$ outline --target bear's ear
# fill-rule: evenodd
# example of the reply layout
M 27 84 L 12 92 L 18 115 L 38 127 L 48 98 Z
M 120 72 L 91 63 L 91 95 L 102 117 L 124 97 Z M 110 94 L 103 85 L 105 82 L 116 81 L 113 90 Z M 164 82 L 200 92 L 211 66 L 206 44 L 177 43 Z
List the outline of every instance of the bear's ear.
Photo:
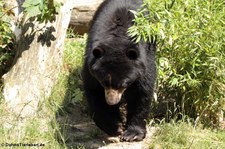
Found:
M 126 51 L 126 56 L 131 60 L 136 60 L 139 56 L 139 51 L 134 48 L 128 48 Z
M 98 59 L 102 57 L 104 55 L 105 51 L 103 49 L 99 48 L 96 48 L 92 50 L 92 53 L 96 59 Z
M 134 20 L 134 16 L 132 12 L 126 8 L 120 7 L 122 8 L 118 8 L 115 12 L 112 18 L 112 21 L 115 26 L 120 27 L 122 27 L 120 26 L 127 28 L 125 27 L 129 27 L 132 23 L 133 18 Z

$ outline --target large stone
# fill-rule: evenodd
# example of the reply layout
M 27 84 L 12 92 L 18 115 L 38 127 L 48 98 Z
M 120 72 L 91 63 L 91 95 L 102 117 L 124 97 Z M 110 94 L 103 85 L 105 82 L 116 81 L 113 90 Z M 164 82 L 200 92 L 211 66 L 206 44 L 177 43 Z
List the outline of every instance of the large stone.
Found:
M 87 32 L 89 27 L 90 21 L 91 21 L 94 14 L 99 5 L 101 4 L 103 0 L 78 0 L 76 1 L 75 2 L 75 7 L 73 8 L 71 18 L 70 25 L 69 27 L 73 29 L 74 32 L 82 35 L 83 34 Z
M 3 76 L 4 86 L 3 91 L 3 95 L 9 111 L 20 117 L 34 116 L 38 110 L 40 103 L 49 96 L 54 85 L 57 81 L 62 67 L 62 60 L 64 41 L 66 34 L 67 28 L 69 24 L 71 15 L 71 11 L 74 5 L 74 0 L 63 0 L 63 5 L 60 10 L 58 15 L 56 16 L 56 20 L 52 22 L 46 24 L 38 22 L 33 19 L 25 19 L 26 21 L 22 22 L 21 32 L 21 36 L 17 43 L 16 49 L 17 53 L 14 62 L 14 64 L 10 71 Z

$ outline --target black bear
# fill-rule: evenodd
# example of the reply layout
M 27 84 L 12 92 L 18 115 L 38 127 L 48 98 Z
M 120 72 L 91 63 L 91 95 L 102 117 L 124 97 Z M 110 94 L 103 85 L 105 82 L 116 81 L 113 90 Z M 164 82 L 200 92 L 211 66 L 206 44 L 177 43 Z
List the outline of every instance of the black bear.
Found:
M 129 10 L 138 10 L 142 4 L 142 0 L 105 0 L 99 7 L 94 16 L 90 27 L 86 47 L 84 64 L 82 72 L 83 81 L 84 85 L 85 95 L 89 104 L 91 115 L 96 125 L 108 134 L 112 136 L 121 135 L 120 138 L 123 141 L 139 141 L 146 137 L 146 119 L 148 118 L 149 114 L 150 103 L 152 99 L 156 75 L 155 56 L 156 42 L 147 42 L 142 41 L 136 43 L 128 36 L 127 31 L 133 24 L 134 14 Z M 121 123 L 123 120 L 121 113 L 120 106 L 123 104 L 126 108 L 126 122 L 123 128 L 121 130 Z

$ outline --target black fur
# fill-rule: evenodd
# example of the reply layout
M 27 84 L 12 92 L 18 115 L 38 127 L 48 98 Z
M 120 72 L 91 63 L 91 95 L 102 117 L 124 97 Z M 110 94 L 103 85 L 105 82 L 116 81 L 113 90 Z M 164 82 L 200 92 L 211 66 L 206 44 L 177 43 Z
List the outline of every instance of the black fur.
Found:
M 146 124 L 145 120 L 148 118 L 150 105 L 153 93 L 156 74 L 155 58 L 155 50 L 156 46 L 155 43 L 149 43 L 141 42 L 137 44 L 131 40 L 127 33 L 128 28 L 133 25 L 132 21 L 134 17 L 130 10 L 137 10 L 142 4 L 141 0 L 105 0 L 98 9 L 94 17 L 90 27 L 85 54 L 85 58 L 82 75 L 83 75 L 85 94 L 90 107 L 91 115 L 97 126 L 99 127 L 111 136 L 120 135 L 121 133 L 121 140 L 126 141 L 140 141 L 146 136 Z M 114 89 L 127 88 L 123 94 L 122 99 L 117 105 L 109 105 L 106 103 L 104 89 L 110 86 Z M 122 103 L 126 102 L 127 108 L 127 113 L 125 129 L 122 133 L 119 129 L 119 124 L 122 120 L 119 108 Z

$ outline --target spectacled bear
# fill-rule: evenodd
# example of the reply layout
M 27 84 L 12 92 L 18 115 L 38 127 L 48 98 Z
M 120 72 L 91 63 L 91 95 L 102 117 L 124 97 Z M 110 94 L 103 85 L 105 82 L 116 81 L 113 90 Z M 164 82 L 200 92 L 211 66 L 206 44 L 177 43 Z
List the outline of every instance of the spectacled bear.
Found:
M 140 41 L 139 43 L 135 43 L 127 34 L 128 28 L 133 25 L 134 14 L 130 10 L 138 10 L 142 4 L 142 0 L 105 0 L 99 7 L 94 16 L 89 31 L 85 54 L 85 58 L 82 72 L 85 94 L 90 110 L 91 116 L 98 127 L 108 134 L 112 136 L 120 135 L 120 139 L 123 141 L 141 141 L 146 136 L 146 120 L 149 116 L 150 104 L 152 99 L 156 75 L 155 56 L 156 43 Z M 123 119 L 120 108 L 121 104 L 126 105 L 126 122 L 123 129 L 121 129 L 121 123 Z

